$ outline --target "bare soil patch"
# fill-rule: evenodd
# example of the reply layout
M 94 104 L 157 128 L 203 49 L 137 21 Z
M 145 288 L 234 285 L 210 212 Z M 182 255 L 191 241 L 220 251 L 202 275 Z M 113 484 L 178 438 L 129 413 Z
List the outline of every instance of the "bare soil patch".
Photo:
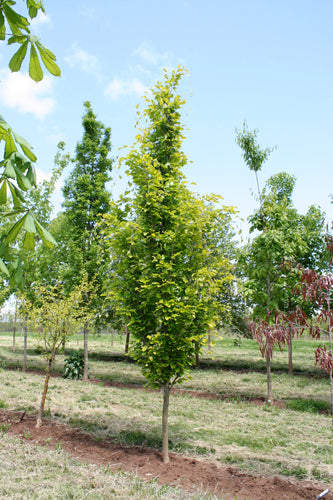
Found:
M 187 491 L 196 491 L 200 490 L 209 491 L 228 500 L 233 500 L 236 496 L 238 500 L 314 500 L 327 486 L 307 481 L 288 480 L 278 476 L 268 477 L 247 474 L 234 467 L 219 466 L 208 461 L 188 458 L 174 453 L 170 453 L 170 463 L 165 466 L 162 462 L 161 455 L 157 450 L 133 446 L 120 446 L 108 440 L 98 441 L 91 435 L 79 429 L 50 420 L 44 420 L 41 429 L 35 429 L 36 418 L 19 412 L 14 412 L 0 409 L 0 423 L 10 425 L 9 432 L 36 443 L 54 448 L 60 446 L 77 459 L 98 465 L 108 466 L 112 470 L 130 472 L 145 480 L 155 478 L 162 484 L 168 484 L 182 488 Z M 333 492 L 325 496 L 325 500 L 333 500 Z

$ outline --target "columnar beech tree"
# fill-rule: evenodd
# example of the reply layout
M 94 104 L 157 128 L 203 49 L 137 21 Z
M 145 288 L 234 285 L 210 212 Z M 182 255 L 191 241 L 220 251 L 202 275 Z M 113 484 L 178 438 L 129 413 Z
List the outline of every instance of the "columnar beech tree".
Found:
M 80 282 L 84 273 L 88 278 L 88 283 L 94 280 L 95 296 L 99 297 L 103 279 L 103 267 L 99 262 L 99 228 L 98 223 L 103 215 L 110 211 L 110 195 L 106 188 L 106 184 L 109 180 L 113 161 L 109 156 L 111 148 L 110 136 L 111 130 L 98 121 L 89 102 L 85 102 L 85 113 L 83 117 L 84 136 L 81 143 L 77 143 L 74 169 L 66 181 L 63 189 L 65 214 L 64 221 L 67 231 L 63 244 L 67 254 L 67 266 L 63 277 L 68 289 Z M 88 380 L 88 333 L 86 324 L 84 331 L 84 350 L 85 364 L 83 380 Z M 88 296 L 84 296 L 85 304 L 91 302 Z
M 125 160 L 133 187 L 133 199 L 123 200 L 110 224 L 110 237 L 111 255 L 115 271 L 111 281 L 120 310 L 131 331 L 132 337 L 131 355 L 142 367 L 143 372 L 151 386 L 162 389 L 163 395 L 162 434 L 164 464 L 168 462 L 168 412 L 170 391 L 175 384 L 181 382 L 191 368 L 209 329 L 213 327 L 218 313 L 213 298 L 216 291 L 231 279 L 230 263 L 223 253 L 223 248 L 217 249 L 209 244 L 215 239 L 219 220 L 221 230 L 230 224 L 231 208 L 215 209 L 215 199 L 206 200 L 198 198 L 188 190 L 182 170 L 187 163 L 187 158 L 181 150 L 183 127 L 180 121 L 180 110 L 185 101 L 176 92 L 184 70 L 179 68 L 169 76 L 166 72 L 163 82 L 158 82 L 146 99 L 147 105 L 142 117 L 146 119 L 145 127 L 139 131 L 136 143 Z

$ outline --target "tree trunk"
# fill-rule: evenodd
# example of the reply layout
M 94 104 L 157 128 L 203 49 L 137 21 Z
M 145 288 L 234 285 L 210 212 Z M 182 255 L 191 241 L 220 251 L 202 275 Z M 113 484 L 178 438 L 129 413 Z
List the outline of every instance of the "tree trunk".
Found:
M 211 332 L 209 332 L 208 335 L 208 350 L 210 354 L 211 352 Z
M 271 371 L 271 357 L 269 353 L 267 353 L 266 356 L 267 377 L 267 402 L 270 404 L 272 404 L 273 400 L 272 388 Z
M 42 424 L 42 417 L 44 410 L 45 402 L 48 389 L 48 387 L 50 376 L 50 371 L 54 356 L 53 354 L 48 358 L 47 362 L 46 375 L 44 383 L 44 387 L 41 400 L 40 407 L 38 413 L 36 425 L 36 428 L 39 428 Z
M 293 375 L 293 363 L 292 354 L 293 356 L 292 347 L 292 333 L 291 328 L 289 328 L 288 343 L 288 371 L 290 375 Z
M 331 400 L 331 406 L 332 424 L 332 428 L 333 426 L 333 373 L 331 368 L 330 375 L 330 380 Z M 331 318 L 329 318 L 328 330 L 329 342 L 329 351 L 332 356 L 332 331 Z M 329 313 L 331 312 L 330 307 L 330 299 L 329 302 Z
M 24 351 L 23 362 L 22 371 L 25 372 L 26 372 L 27 366 L 27 316 L 25 316 L 24 321 Z
M 86 382 L 88 381 L 88 327 L 87 323 L 85 323 L 83 332 L 84 334 L 84 367 L 83 378 L 82 380 Z
M 162 388 L 163 392 L 163 402 L 162 425 L 162 451 L 163 463 L 166 464 L 169 462 L 168 443 L 168 416 L 169 402 L 170 388 L 169 383 L 165 383 Z
M 14 323 L 13 330 L 13 342 L 12 351 L 15 352 L 16 336 L 17 317 L 17 300 L 16 298 L 15 307 Z
M 126 324 L 124 327 L 124 332 L 126 336 L 125 345 L 125 358 L 126 362 L 129 362 L 129 359 L 128 354 L 129 348 L 130 332 Z
M 195 358 L 195 367 L 198 369 L 200 366 L 200 358 L 198 353 L 196 353 Z

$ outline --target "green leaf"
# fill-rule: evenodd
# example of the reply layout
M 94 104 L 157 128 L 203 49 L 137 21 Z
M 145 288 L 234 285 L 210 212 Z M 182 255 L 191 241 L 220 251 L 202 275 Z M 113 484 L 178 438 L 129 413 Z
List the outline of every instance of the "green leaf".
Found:
M 8 40 L 7 44 L 10 45 L 16 43 L 24 43 L 24 41 L 26 41 L 28 37 L 24 34 L 19 34 L 21 35 L 15 35 L 10 37 Z
M 23 287 L 23 276 L 21 264 L 19 261 L 18 263 L 15 270 L 10 279 L 10 285 L 14 288 L 16 284 L 22 291 Z
M 41 81 L 43 78 L 43 71 L 42 71 L 35 46 L 31 43 L 30 61 L 29 68 L 29 74 L 32 79 L 37 82 Z
M 54 62 L 56 59 L 56 57 L 53 52 L 48 49 L 47 47 L 43 46 L 44 51 L 45 51 L 49 58 L 53 60 Z
M 9 63 L 9 68 L 10 68 L 12 72 L 16 72 L 20 70 L 21 68 L 22 63 L 27 53 L 28 41 L 24 42 L 21 46 L 11 59 Z
M 51 234 L 36 220 L 35 221 L 36 227 L 39 234 L 44 244 L 50 249 L 57 245 L 57 243 Z
M 36 45 L 42 60 L 46 68 L 49 72 L 55 76 L 60 76 L 61 74 L 60 68 L 58 66 L 54 61 L 53 58 L 51 58 L 48 53 L 40 42 L 37 42 Z
M 10 230 L 5 238 L 5 243 L 9 244 L 16 240 L 17 237 L 24 224 L 27 214 L 25 214 L 22 218 L 18 220 Z
M 10 189 L 15 209 L 22 209 L 23 205 L 22 205 L 25 201 L 25 200 L 20 190 L 10 182 L 7 182 L 9 189 Z
M 23 243 L 23 247 L 26 249 L 31 250 L 33 250 L 35 246 L 35 238 L 33 233 L 27 232 L 26 232 Z
M 5 205 L 7 201 L 7 187 L 6 180 L 3 180 L 0 190 L 0 204 Z
M 29 22 L 27 19 L 16 12 L 10 7 L 8 2 L 2 3 L 3 11 L 8 22 L 14 35 L 20 35 L 21 33 L 20 28 L 25 29 L 23 30 L 29 31 L 28 26 L 29 26 Z
M 29 214 L 28 212 L 24 221 L 23 228 L 26 232 L 35 234 L 37 232 L 35 223 L 33 215 L 29 212 Z
M 32 161 L 34 162 L 38 159 L 37 158 L 32 151 L 32 146 L 22 137 L 18 134 L 13 131 L 13 135 L 15 139 L 15 140 L 20 146 L 25 155 Z
M 12 159 L 7 159 L 4 163 L 6 166 L 3 175 L 7 177 L 12 179 L 16 179 L 16 172 L 12 161 L 10 160 Z
M 2 260 L 1 258 L 0 261 L 0 272 L 4 274 L 9 278 L 10 276 L 9 272 L 6 266 Z
M 36 186 L 37 184 L 36 176 L 36 172 L 32 165 L 31 164 L 28 168 L 28 170 L 26 176 L 29 180 L 32 186 Z
M 0 11 L 0 40 L 5 40 L 5 28 L 4 17 L 2 11 Z
M 29 15 L 31 19 L 35 18 L 37 15 L 38 11 L 36 7 L 34 6 L 30 6 L 29 9 Z
M 24 175 L 22 173 L 19 168 L 15 168 L 17 182 L 20 189 L 24 190 L 22 191 L 27 191 L 31 189 L 32 187 L 32 186 L 28 178 Z
M 10 130 L 8 130 L 5 139 L 5 143 L 6 141 L 5 148 L 5 153 L 4 157 L 6 158 L 10 158 L 9 157 L 12 153 L 17 151 L 17 149 L 15 145 L 15 143 Z

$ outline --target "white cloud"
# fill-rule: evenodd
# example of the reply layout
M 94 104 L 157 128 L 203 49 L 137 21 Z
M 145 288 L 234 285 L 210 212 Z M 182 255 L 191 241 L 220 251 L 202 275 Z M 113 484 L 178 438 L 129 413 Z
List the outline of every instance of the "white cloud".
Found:
M 105 90 L 105 95 L 110 97 L 113 100 L 118 100 L 120 96 L 129 95 L 137 95 L 141 97 L 148 89 L 138 78 L 134 78 L 131 80 L 122 80 L 115 77 L 110 84 L 109 84 Z
M 51 21 L 50 22 L 50 18 L 46 13 L 45 15 L 40 9 L 36 17 L 31 20 L 30 25 L 33 31 L 39 32 L 41 27 L 44 25 L 49 25 Z
M 161 65 L 170 64 L 172 58 L 172 54 L 168 52 L 158 53 L 152 46 L 149 42 L 145 41 L 135 49 L 134 54 L 138 56 L 142 60 L 146 63 L 153 65 Z
M 49 143 L 56 146 L 60 142 L 65 141 L 65 137 L 63 133 L 59 132 L 61 133 L 56 133 L 46 136 L 45 140 Z
M 80 69 L 89 73 L 95 73 L 98 68 L 98 60 L 96 56 L 85 51 L 77 46 L 77 44 L 73 44 L 71 48 L 71 53 L 64 59 L 71 68 L 79 67 Z
M 86 18 L 90 20 L 92 20 L 96 18 L 96 9 L 93 7 L 82 7 L 80 11 L 80 15 L 81 15 Z
M 50 96 L 53 84 L 50 76 L 45 76 L 41 82 L 37 83 L 32 80 L 27 73 L 10 73 L 7 69 L 0 71 L 0 100 L 4 106 L 18 109 L 19 112 L 26 113 L 30 113 L 41 119 L 42 119 L 53 110 L 56 102 L 54 98 Z

